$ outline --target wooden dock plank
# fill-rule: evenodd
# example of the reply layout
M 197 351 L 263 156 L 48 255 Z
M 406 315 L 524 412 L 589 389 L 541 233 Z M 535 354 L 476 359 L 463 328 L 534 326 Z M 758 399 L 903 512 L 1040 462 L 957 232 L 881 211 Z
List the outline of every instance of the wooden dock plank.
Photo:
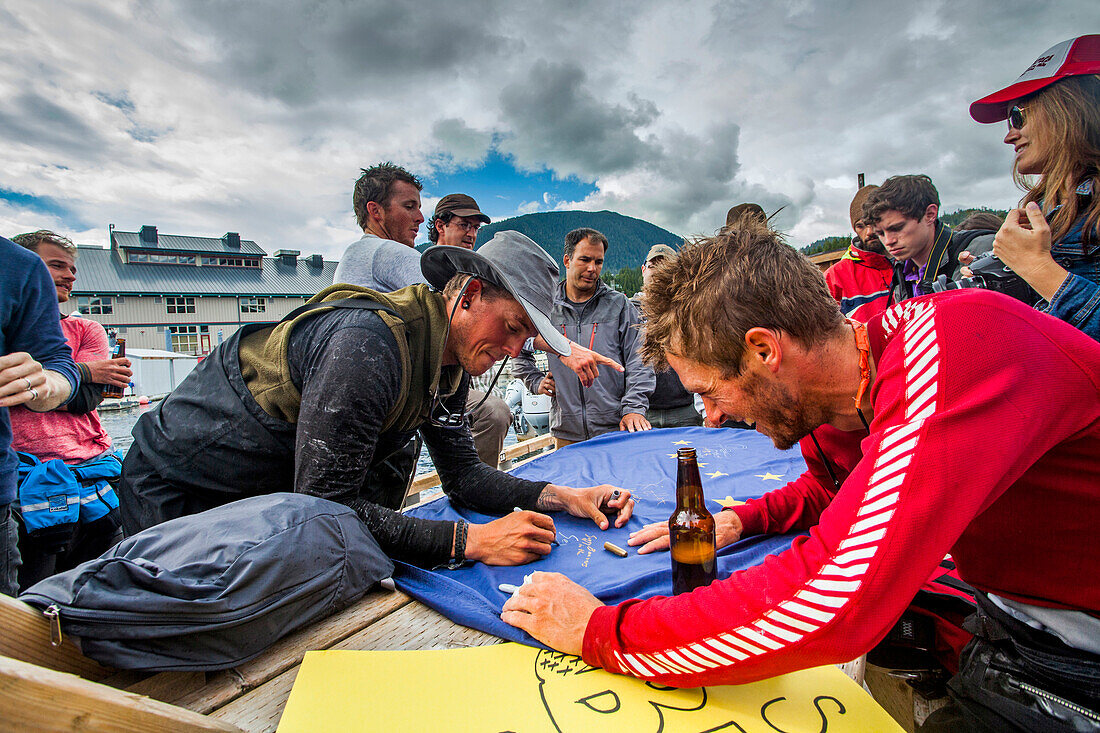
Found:
M 0 718 L 5 730 L 62 732 L 95 731 L 102 733 L 127 733 L 131 731 L 178 731 L 184 733 L 241 733 L 236 726 L 135 694 L 122 691 L 69 674 L 13 659 L 0 657 Z
M 490 634 L 457 624 L 425 605 L 417 603 L 399 609 L 333 647 L 339 649 L 376 650 L 427 649 L 447 649 L 501 643 L 501 639 Z
M 485 645 L 502 642 L 498 637 L 456 624 L 428 607 L 418 603 L 412 603 L 401 607 L 353 635 L 333 645 L 333 649 L 379 650 L 418 649 L 443 649 Z M 211 713 L 210 717 L 231 723 L 250 733 L 270 733 L 275 731 L 299 667 L 295 667 Z
M 309 627 L 294 633 L 277 642 L 257 658 L 232 669 L 207 674 L 171 672 L 157 674 L 125 688 L 129 691 L 139 693 L 201 713 L 207 713 L 225 705 L 237 697 L 267 682 L 286 670 L 299 664 L 308 650 L 328 648 L 397 609 L 412 602 L 411 598 L 403 593 L 378 589 L 371 592 L 347 608 Z
M 216 673 L 194 672 L 166 672 L 151 674 L 145 673 L 144 679 L 140 679 L 136 682 L 131 681 L 126 684 L 114 684 L 125 679 L 121 676 L 103 681 L 104 683 L 132 693 L 143 695 L 168 703 L 175 704 L 177 699 L 187 690 L 202 689 Z
M 65 637 L 60 647 L 51 646 L 50 623 L 38 609 L 9 596 L 0 594 L 0 625 L 3 629 L 0 639 L 0 655 L 42 666 L 54 670 L 75 674 L 88 679 L 98 681 L 108 677 L 115 671 L 104 667 L 83 655 L 69 637 Z
M 226 706 L 210 713 L 209 717 L 235 726 L 248 733 L 274 733 L 301 665 L 297 665 L 258 688 L 235 700 Z

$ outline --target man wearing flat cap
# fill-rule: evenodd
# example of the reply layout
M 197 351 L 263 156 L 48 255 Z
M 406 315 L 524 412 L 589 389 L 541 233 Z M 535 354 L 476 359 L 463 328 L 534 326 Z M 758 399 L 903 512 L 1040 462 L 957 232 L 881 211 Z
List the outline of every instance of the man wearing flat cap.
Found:
M 482 225 L 490 223 L 491 219 L 481 211 L 476 202 L 471 196 L 460 193 L 445 195 L 437 204 L 432 217 L 427 222 L 429 240 L 434 244 L 441 244 L 473 249 L 475 244 L 478 230 Z
M 608 528 L 607 512 L 620 527 L 632 513 L 633 501 L 625 490 L 612 500 L 613 486 L 574 488 L 524 480 L 493 469 L 478 460 L 464 415 L 470 375 L 481 375 L 500 359 L 518 354 L 526 338 L 539 334 L 551 348 L 568 354 L 570 345 L 548 320 L 558 267 L 538 245 L 517 232 L 501 232 L 477 252 L 450 246 L 431 247 L 420 260 L 426 282 L 387 294 L 347 284 L 333 285 L 278 323 L 246 325 L 205 359 L 168 398 L 138 420 L 119 490 L 127 533 L 255 494 L 295 491 L 344 503 L 358 512 L 382 547 L 391 557 L 422 565 L 471 560 L 503 565 L 522 564 L 549 553 L 554 536 L 553 519 L 540 512 L 564 510 Z M 482 525 L 428 520 L 399 514 L 406 484 L 391 477 L 384 464 L 418 430 L 441 476 L 443 490 L 457 503 L 503 518 Z

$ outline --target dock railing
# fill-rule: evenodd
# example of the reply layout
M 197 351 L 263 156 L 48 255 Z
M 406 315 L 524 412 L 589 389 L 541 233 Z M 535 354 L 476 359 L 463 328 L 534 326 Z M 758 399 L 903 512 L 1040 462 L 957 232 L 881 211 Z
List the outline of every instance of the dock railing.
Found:
M 553 437 L 548 433 L 531 439 L 521 441 L 514 445 L 506 448 L 500 453 L 498 467 L 502 470 L 510 470 L 539 456 L 554 450 Z M 437 472 L 432 472 L 418 475 L 412 483 L 407 496 L 406 504 L 415 504 L 420 498 L 421 493 L 440 486 L 441 482 Z

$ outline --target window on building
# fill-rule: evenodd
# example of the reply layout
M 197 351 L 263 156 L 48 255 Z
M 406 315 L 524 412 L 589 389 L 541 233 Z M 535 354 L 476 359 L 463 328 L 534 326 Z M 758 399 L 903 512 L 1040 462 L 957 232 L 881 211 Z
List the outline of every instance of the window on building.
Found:
M 195 297 L 176 297 L 170 296 L 165 298 L 166 312 L 169 314 L 182 314 L 195 313 Z
M 204 256 L 201 259 L 201 265 L 212 266 L 243 267 L 247 267 L 260 268 L 260 258 L 240 257 Z
M 177 353 L 196 355 L 200 354 L 201 335 L 208 335 L 209 327 L 205 325 L 183 325 L 168 327 L 171 335 L 172 350 Z
M 142 252 L 130 252 L 128 258 L 130 263 L 186 264 L 194 265 L 196 261 L 194 255 L 174 254 L 165 254 Z
M 266 313 L 266 298 L 260 297 L 245 297 L 240 299 L 240 310 L 242 314 L 249 313 Z
M 78 309 L 83 313 L 90 315 L 106 315 L 113 314 L 113 298 L 109 297 L 86 297 L 82 296 L 77 298 Z

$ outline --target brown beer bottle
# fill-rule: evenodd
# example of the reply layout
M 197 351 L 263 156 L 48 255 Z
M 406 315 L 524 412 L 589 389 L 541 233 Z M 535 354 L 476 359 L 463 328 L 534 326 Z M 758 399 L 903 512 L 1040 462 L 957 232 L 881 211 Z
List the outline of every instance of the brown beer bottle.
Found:
M 676 506 L 669 520 L 670 546 L 674 594 L 679 594 L 710 583 L 716 578 L 716 534 L 714 518 L 705 506 L 695 448 L 679 448 L 677 452 L 678 466 L 676 497 Z
M 102 387 L 101 393 L 104 398 L 121 398 L 124 393 L 124 387 L 120 387 L 108 384 Z M 111 358 L 125 357 L 125 338 L 116 338 L 116 352 Z

